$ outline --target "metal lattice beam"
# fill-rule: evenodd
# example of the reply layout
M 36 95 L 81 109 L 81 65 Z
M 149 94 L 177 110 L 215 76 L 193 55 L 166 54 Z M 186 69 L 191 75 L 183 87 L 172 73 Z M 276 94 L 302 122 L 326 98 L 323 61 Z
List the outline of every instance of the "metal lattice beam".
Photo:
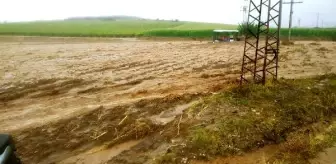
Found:
M 271 78 L 273 79 L 277 79 L 278 73 L 278 67 L 279 45 L 280 42 L 279 37 L 279 33 L 281 26 L 281 22 L 282 0 L 251 0 L 249 5 L 248 20 L 245 26 L 245 41 L 243 59 L 241 70 L 241 76 L 240 83 L 260 83 L 265 84 L 267 79 Z M 272 26 L 272 29 L 269 27 Z

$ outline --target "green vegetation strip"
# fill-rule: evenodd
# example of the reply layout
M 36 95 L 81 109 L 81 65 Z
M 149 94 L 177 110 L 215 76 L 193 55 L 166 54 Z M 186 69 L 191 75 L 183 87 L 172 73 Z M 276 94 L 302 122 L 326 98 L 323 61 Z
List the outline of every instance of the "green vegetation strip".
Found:
M 151 37 L 155 36 L 153 37 L 191 37 L 204 38 L 211 37 L 213 33 L 212 30 L 171 30 L 167 29 L 169 30 L 158 30 L 148 31 L 141 34 L 141 36 Z
M 336 41 L 336 28 L 293 28 L 291 34 L 294 37 L 304 38 L 319 39 L 324 39 L 329 40 Z M 286 37 L 288 34 L 288 29 L 281 29 L 280 34 L 282 37 Z M 274 30 L 273 28 L 272 30 Z
M 0 24 L 0 35 L 10 35 L 55 36 L 86 36 L 109 37 L 121 37 L 150 36 L 156 36 L 157 32 L 150 32 L 153 31 L 163 31 L 164 35 L 161 36 L 189 36 L 190 31 L 206 30 L 219 28 L 220 29 L 234 29 L 237 27 L 235 25 L 231 25 L 208 23 L 184 22 L 163 21 L 145 20 L 127 20 L 113 21 L 91 20 L 69 20 L 65 21 L 55 21 L 33 22 L 7 23 Z M 195 32 L 190 35 L 199 36 Z M 211 33 L 208 33 L 208 36 L 211 36 Z M 200 35 L 204 37 L 204 34 Z
M 16 35 L 39 36 L 48 36 L 91 37 L 139 37 L 143 36 L 150 37 L 179 37 L 202 38 L 211 38 L 213 29 L 238 29 L 241 31 L 242 29 L 236 25 L 232 25 L 211 23 L 185 22 L 145 20 L 67 20 L 65 21 L 46 21 L 30 22 L 8 23 L 0 23 L 0 35 Z M 295 37 L 317 39 L 336 40 L 336 28 L 294 28 L 292 32 L 292 36 Z M 281 29 L 281 36 L 284 37 L 288 35 L 288 29 Z
M 234 88 L 230 91 L 225 92 L 205 98 L 202 102 L 190 109 L 189 115 L 201 115 L 198 113 L 204 113 L 205 121 L 201 125 L 190 130 L 185 147 L 177 147 L 158 160 L 161 163 L 179 163 L 183 157 L 202 159 L 211 159 L 212 157 L 234 155 L 249 151 L 270 144 L 276 144 L 283 143 L 282 147 L 271 160 L 285 162 L 296 160 L 298 163 L 302 162 L 306 163 L 309 159 L 315 157 L 317 153 L 325 148 L 333 145 L 336 141 L 336 128 L 332 123 L 336 115 L 336 75 L 332 74 L 309 79 L 287 80 L 281 80 L 275 83 L 264 86 L 258 85 L 250 85 Z M 325 139 L 311 138 L 321 132 Z M 329 126 L 334 127 L 333 129 L 325 128 Z M 321 128 L 314 128 L 314 126 L 318 125 Z

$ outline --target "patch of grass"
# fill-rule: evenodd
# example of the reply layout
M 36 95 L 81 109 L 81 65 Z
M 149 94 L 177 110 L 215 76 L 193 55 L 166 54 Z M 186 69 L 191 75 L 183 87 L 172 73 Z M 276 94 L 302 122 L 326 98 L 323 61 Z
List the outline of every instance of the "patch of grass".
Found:
M 302 65 L 305 66 L 312 66 L 313 64 L 311 61 L 312 55 L 310 54 L 306 54 L 302 62 Z
M 94 93 L 99 91 L 105 88 L 103 87 L 99 87 L 93 86 L 95 87 L 91 87 L 83 90 L 80 90 L 76 93 L 80 94 L 89 93 Z
M 239 154 L 268 144 L 281 143 L 289 139 L 288 135 L 303 127 L 319 122 L 328 122 L 336 113 L 336 86 L 334 82 L 336 79 L 336 74 L 332 74 L 309 79 L 287 80 L 280 80 L 275 83 L 269 83 L 265 86 L 257 85 L 248 85 L 234 88 L 230 91 L 214 95 L 204 99 L 200 104 L 194 106 L 191 110 L 194 116 L 203 117 L 198 113 L 204 113 L 203 126 L 199 126 L 192 128 L 186 142 L 187 146 L 175 151 L 178 156 L 187 156 L 191 158 L 206 159 L 210 159 L 215 156 L 225 156 Z M 306 141 L 299 138 L 292 140 L 297 146 L 290 151 L 297 151 L 305 147 Z
M 324 129 L 323 132 L 312 135 L 312 128 L 302 131 L 296 132 L 292 134 L 288 137 L 287 141 L 280 145 L 280 147 L 276 154 L 269 160 L 270 162 L 281 161 L 288 163 L 309 163 L 309 159 L 315 158 L 318 154 L 320 152 L 329 147 L 333 147 L 336 142 L 336 124 L 335 122 L 327 127 L 322 127 L 324 128 L 319 127 L 319 130 Z M 319 125 L 322 126 L 324 125 Z
M 294 52 L 298 52 L 304 55 L 308 53 L 307 47 L 303 46 L 305 45 L 300 45 L 300 46 L 295 48 L 294 51 Z
M 322 68 L 325 74 L 327 74 L 331 72 L 333 67 L 327 64 L 322 67 Z
M 311 42 L 313 43 L 309 43 L 309 45 L 318 46 L 320 46 L 322 44 L 318 42 Z
M 321 47 L 315 50 L 317 50 L 318 51 L 323 52 L 327 52 L 331 51 L 327 48 L 325 47 Z
M 336 36 L 331 36 L 331 41 L 336 42 Z
M 210 77 L 210 75 L 205 73 L 202 73 L 200 76 L 200 78 L 205 78 L 206 79 Z
M 287 40 L 282 40 L 281 43 L 283 45 L 294 45 L 294 42 L 292 41 L 290 41 L 286 39 Z
M 327 58 L 326 53 L 324 52 L 320 52 L 319 51 L 318 56 L 322 58 Z
M 282 62 L 289 60 L 289 53 L 287 52 L 285 52 L 280 55 L 279 56 L 279 60 Z
M 155 160 L 155 163 L 157 164 L 161 164 L 165 163 L 169 164 L 167 163 L 172 164 L 177 164 L 178 162 L 177 157 L 175 153 L 168 153 L 158 159 Z

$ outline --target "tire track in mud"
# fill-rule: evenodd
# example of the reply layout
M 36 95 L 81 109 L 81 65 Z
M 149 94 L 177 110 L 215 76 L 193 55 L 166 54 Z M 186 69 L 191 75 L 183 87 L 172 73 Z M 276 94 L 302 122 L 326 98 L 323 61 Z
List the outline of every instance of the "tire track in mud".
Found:
M 131 69 L 127 70 L 123 70 L 123 72 L 117 72 L 117 75 L 127 75 L 127 72 L 132 72 L 131 74 L 122 78 L 123 80 L 127 80 L 138 77 L 139 76 L 143 76 L 141 75 L 147 74 L 146 78 L 147 77 L 152 77 L 158 75 L 156 74 L 152 74 L 157 68 L 158 70 L 158 66 L 164 65 L 167 64 L 161 61 L 156 61 L 149 65 L 141 67 L 134 68 L 132 69 L 137 69 L 132 71 Z M 148 69 L 151 68 L 153 69 Z M 141 72 L 142 71 L 144 72 Z
M 176 70 L 184 69 L 188 68 L 194 70 L 192 71 L 201 72 L 204 70 L 208 70 L 210 71 L 213 69 L 218 69 L 218 67 L 212 67 L 212 62 L 208 62 L 200 67 L 195 67 L 196 64 L 197 66 L 200 62 L 209 61 L 209 56 L 205 56 L 197 57 L 199 58 L 188 57 L 194 55 L 191 53 L 188 55 L 184 57 L 188 59 L 189 60 L 180 62 L 178 61 L 170 61 L 169 63 L 161 64 L 161 63 L 157 65 L 159 67 L 152 67 L 154 68 L 147 70 L 149 69 L 146 69 L 151 67 L 146 67 L 144 68 L 142 73 L 135 72 L 135 73 L 128 76 L 123 79 L 130 79 L 133 77 L 142 76 L 146 74 L 148 76 L 156 77 L 161 76 L 168 77 L 174 74 L 176 75 Z M 227 66 L 230 66 L 230 64 L 224 64 L 220 66 L 219 67 L 224 68 Z M 210 58 L 211 57 L 215 58 L 215 56 L 210 54 Z M 182 67 L 178 67 L 181 64 L 185 66 Z M 212 60 L 210 61 L 214 61 L 221 62 L 217 60 Z M 175 53 L 173 54 L 177 54 L 179 53 Z M 177 67 L 177 68 L 178 69 L 174 68 L 175 67 Z
M 173 74 L 174 72 L 172 71 L 176 70 L 191 67 L 191 65 L 195 65 L 197 64 L 197 60 L 196 62 L 194 61 L 193 63 L 193 58 L 191 58 L 190 60 L 184 61 L 183 62 L 185 65 L 185 67 L 178 67 L 178 69 L 174 68 L 176 65 L 176 67 L 182 64 L 182 62 L 176 62 L 176 61 L 168 63 L 160 63 L 154 62 L 150 64 L 143 67 L 142 66 L 131 67 L 127 69 L 123 69 L 123 71 L 122 72 L 118 72 L 115 74 L 124 74 L 124 72 L 135 72 L 127 77 L 121 78 L 125 80 L 130 79 L 131 79 L 134 77 L 141 76 L 147 74 L 147 76 L 157 76 L 161 75 L 169 76 Z M 204 56 L 206 57 L 200 58 L 194 58 L 195 59 L 201 61 L 203 61 L 209 57 Z M 137 70 L 143 71 L 139 73 Z M 207 67 L 203 69 L 206 69 L 210 67 Z M 133 71 L 129 69 L 133 69 L 135 71 Z M 166 59 L 162 59 L 161 61 L 164 60 Z M 174 67 L 171 69 L 169 68 Z M 188 56 L 185 57 L 188 58 Z M 192 55 L 191 53 L 190 56 Z M 151 68 L 153 69 L 148 69 Z
M 24 97 L 24 96 L 28 96 L 32 98 L 37 98 L 47 96 L 51 96 L 60 94 L 68 92 L 72 88 L 90 84 L 91 83 L 93 83 L 93 81 L 85 81 L 82 79 L 39 79 L 38 81 L 30 83 L 26 83 L 6 84 L 2 86 L 1 85 L 0 96 L 0 101 L 5 102 L 6 102 Z M 6 86 L 10 86 L 11 87 L 6 87 Z
M 62 120 L 35 128 L 30 128 L 23 130 L 13 131 L 17 145 L 17 149 L 24 163 L 51 163 L 56 162 L 77 154 L 83 151 L 98 145 L 106 145 L 106 147 L 110 147 L 118 143 L 134 139 L 139 139 L 153 133 L 163 127 L 154 124 L 150 121 L 149 117 L 171 108 L 179 104 L 184 104 L 192 101 L 203 95 L 201 94 L 186 94 L 182 95 L 173 95 L 161 98 L 147 99 L 143 99 L 131 104 L 109 108 L 101 106 L 94 110 L 82 115 L 72 118 Z M 56 157 L 58 153 L 63 153 L 68 151 L 68 154 L 60 158 Z

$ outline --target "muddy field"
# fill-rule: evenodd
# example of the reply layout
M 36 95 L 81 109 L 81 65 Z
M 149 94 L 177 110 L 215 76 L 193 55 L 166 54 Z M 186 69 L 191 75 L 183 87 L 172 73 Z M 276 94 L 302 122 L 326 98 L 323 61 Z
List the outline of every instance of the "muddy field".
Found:
M 166 126 L 202 96 L 211 94 L 229 85 L 239 77 L 241 60 L 243 51 L 243 42 L 215 44 L 204 41 L 157 41 L 129 39 L 89 39 L 83 40 L 76 38 L 10 38 L 0 39 L 0 133 L 10 133 L 14 135 L 20 157 L 26 163 L 117 163 L 118 160 L 126 164 L 124 157 L 117 155 L 124 150 L 132 148 L 128 153 L 144 154 L 145 148 L 157 151 L 165 149 L 163 144 L 149 143 L 150 137 L 163 138 L 156 136 L 165 130 Z M 332 72 L 336 72 L 336 42 L 297 41 L 295 45 L 281 46 L 280 67 L 279 76 L 286 78 L 297 78 Z M 134 159 L 142 163 L 149 163 L 157 154 L 147 152 L 142 158 Z

